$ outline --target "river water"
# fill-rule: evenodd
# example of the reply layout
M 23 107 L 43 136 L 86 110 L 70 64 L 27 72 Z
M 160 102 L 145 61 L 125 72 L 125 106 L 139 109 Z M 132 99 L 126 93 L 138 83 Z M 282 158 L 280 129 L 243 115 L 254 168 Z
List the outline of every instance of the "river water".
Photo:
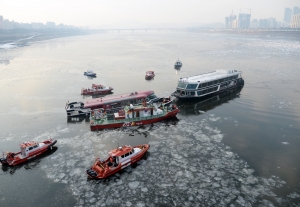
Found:
M 186 32 L 142 31 L 97 34 L 59 38 L 36 42 L 29 38 L 25 45 L 7 44 L 0 45 L 0 95 L 1 99 L 0 116 L 0 150 L 18 152 L 20 142 L 33 140 L 42 141 L 51 137 L 58 140 L 57 147 L 53 152 L 18 167 L 11 168 L 2 167 L 0 171 L 0 206 L 201 206 L 300 206 L 300 138 L 299 134 L 300 110 L 300 72 L 299 67 L 300 41 L 266 36 L 252 36 Z M 176 119 L 132 129 L 105 130 L 91 133 L 87 119 L 67 120 L 64 108 L 67 101 L 83 101 L 93 98 L 80 96 L 81 87 L 90 87 L 92 83 L 101 84 L 113 87 L 116 94 L 152 89 L 158 96 L 168 96 L 175 90 L 178 78 L 213 71 L 217 69 L 234 69 L 242 71 L 245 82 L 245 87 L 231 90 L 205 100 L 181 101 L 176 102 L 181 111 Z M 91 166 L 96 157 L 106 158 L 108 151 L 120 145 L 135 145 L 149 142 L 151 146 L 148 154 L 135 166 L 130 167 L 105 180 L 88 180 L 84 171 Z M 153 81 L 147 81 L 144 77 L 147 70 L 154 70 L 156 75 Z M 87 70 L 93 70 L 99 75 L 91 80 L 82 74 Z M 178 58 L 184 63 L 180 71 L 174 70 L 173 65 Z

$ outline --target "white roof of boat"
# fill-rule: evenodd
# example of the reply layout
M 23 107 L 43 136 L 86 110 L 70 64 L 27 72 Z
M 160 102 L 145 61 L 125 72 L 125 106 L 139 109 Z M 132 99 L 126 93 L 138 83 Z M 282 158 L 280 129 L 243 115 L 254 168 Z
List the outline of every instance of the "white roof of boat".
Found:
M 196 75 L 187 77 L 180 78 L 179 81 L 180 82 L 194 83 L 201 82 L 206 82 L 223 78 L 224 77 L 232 76 L 233 75 L 237 75 L 243 72 L 235 70 L 228 70 L 220 69 L 215 71 L 203 74 Z

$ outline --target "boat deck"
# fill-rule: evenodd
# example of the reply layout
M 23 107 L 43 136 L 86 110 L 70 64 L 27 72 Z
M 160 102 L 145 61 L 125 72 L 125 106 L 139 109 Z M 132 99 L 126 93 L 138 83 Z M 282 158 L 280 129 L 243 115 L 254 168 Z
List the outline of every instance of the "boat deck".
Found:
M 229 71 L 225 70 L 216 70 L 216 71 L 203 74 L 196 75 L 182 78 L 179 79 L 180 82 L 195 83 L 201 82 L 205 82 L 214 80 L 223 78 L 234 75 L 237 75 L 241 73 L 240 71 L 232 70 Z

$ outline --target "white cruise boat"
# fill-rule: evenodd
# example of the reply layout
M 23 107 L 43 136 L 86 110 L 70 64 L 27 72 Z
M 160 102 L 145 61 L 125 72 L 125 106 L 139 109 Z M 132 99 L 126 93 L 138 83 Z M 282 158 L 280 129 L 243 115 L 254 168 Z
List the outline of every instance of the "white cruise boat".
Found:
M 203 74 L 180 78 L 175 92 L 171 95 L 180 99 L 184 99 L 202 97 L 213 94 L 232 88 L 239 86 L 244 86 L 244 81 L 241 76 L 242 71 L 232 70 L 216 70 L 216 71 Z

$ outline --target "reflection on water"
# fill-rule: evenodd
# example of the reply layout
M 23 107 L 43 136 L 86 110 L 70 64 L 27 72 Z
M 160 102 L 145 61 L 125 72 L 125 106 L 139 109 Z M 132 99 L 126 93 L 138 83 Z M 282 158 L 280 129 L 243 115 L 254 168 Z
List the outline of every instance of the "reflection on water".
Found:
M 207 111 L 214 109 L 214 108 L 230 101 L 234 99 L 239 97 L 243 87 L 239 87 L 231 89 L 222 92 L 218 94 L 213 95 L 209 97 L 200 98 L 196 99 L 188 100 L 183 99 L 175 100 L 175 101 L 177 105 L 180 110 L 180 113 L 185 116 L 186 115 L 197 115 L 205 113 Z

